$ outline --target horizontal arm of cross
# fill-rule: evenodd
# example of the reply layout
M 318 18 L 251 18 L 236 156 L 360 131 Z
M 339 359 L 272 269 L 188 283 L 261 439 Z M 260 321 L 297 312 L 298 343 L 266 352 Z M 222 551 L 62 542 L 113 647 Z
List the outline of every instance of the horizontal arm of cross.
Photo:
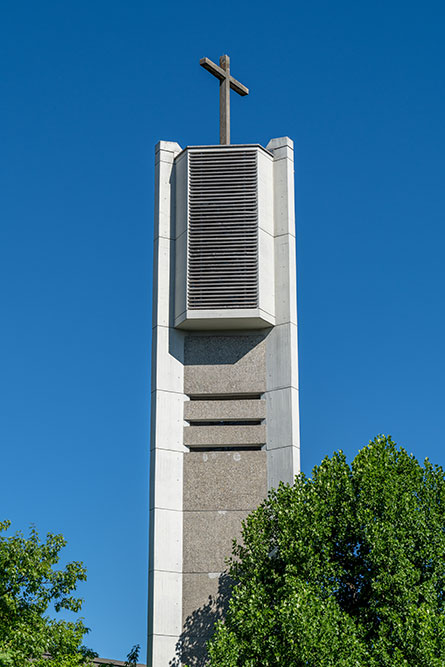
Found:
M 199 64 L 211 73 L 220 80 L 224 80 L 227 76 L 225 70 L 220 67 L 207 58 L 202 58 Z M 229 78 L 230 88 L 242 96 L 249 95 L 249 89 L 231 76 Z

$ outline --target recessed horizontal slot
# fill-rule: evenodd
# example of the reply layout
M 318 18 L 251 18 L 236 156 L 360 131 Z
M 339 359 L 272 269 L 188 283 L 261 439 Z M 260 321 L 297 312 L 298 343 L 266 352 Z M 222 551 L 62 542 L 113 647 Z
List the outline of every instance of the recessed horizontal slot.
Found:
M 233 452 L 240 451 L 259 451 L 264 447 L 261 445 L 251 445 L 241 446 L 237 445 L 235 446 L 230 446 L 224 447 L 218 446 L 214 447 L 210 446 L 206 447 L 193 446 L 189 446 L 189 450 L 192 452 L 204 452 L 227 451 Z
M 247 393 L 245 394 L 222 394 L 218 395 L 214 394 L 190 395 L 187 397 L 192 401 L 210 401 L 215 400 L 219 401 L 226 400 L 255 400 L 255 399 L 259 400 L 262 398 L 262 394 Z
M 187 420 L 191 426 L 197 427 L 214 426 L 250 426 L 261 425 L 264 421 L 260 419 L 254 419 L 250 420 L 245 418 L 244 420 L 228 420 L 206 421 L 202 420 L 202 421 Z

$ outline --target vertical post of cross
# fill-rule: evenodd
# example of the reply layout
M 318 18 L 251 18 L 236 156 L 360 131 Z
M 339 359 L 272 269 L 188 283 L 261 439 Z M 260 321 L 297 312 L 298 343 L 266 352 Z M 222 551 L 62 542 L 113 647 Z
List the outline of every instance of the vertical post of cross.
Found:
M 219 63 L 221 68 L 226 72 L 226 76 L 220 82 L 220 144 L 225 145 L 230 144 L 230 58 L 227 54 L 220 57 Z

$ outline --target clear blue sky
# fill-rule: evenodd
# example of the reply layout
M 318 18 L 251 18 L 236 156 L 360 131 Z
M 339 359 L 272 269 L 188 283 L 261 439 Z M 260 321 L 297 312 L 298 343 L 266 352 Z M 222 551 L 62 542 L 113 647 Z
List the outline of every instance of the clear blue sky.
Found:
M 350 458 L 377 433 L 387 433 L 419 457 L 445 464 L 444 356 L 445 128 L 445 3 L 438 1 L 299 1 L 202 3 L 101 0 L 3 2 L 0 11 L 0 275 L 1 305 L 0 426 L 1 454 L 0 514 L 22 530 L 34 522 L 40 531 L 62 532 L 68 540 L 67 558 L 85 560 L 90 580 L 81 588 L 86 622 L 92 629 L 87 642 L 105 657 L 123 658 L 134 642 L 146 646 L 147 524 L 154 146 L 159 139 L 178 141 L 180 145 L 218 143 L 218 84 L 199 64 L 199 58 L 231 54 L 233 75 L 251 88 L 247 99 L 232 95 L 232 142 L 266 144 L 271 137 L 288 135 L 295 140 L 300 342 L 302 469 L 306 472 L 333 450 L 343 448 Z

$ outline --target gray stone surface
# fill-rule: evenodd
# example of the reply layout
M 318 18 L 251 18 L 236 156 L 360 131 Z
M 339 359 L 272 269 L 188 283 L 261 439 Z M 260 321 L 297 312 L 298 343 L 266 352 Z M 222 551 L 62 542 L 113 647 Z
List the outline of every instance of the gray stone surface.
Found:
M 252 400 L 238 399 L 236 400 L 210 400 L 186 401 L 184 404 L 184 419 L 192 421 L 239 420 L 246 420 L 250 419 L 255 420 L 266 418 L 266 401 L 261 399 Z
M 184 444 L 189 447 L 196 446 L 235 446 L 237 447 L 262 445 L 266 443 L 266 425 L 244 426 L 238 426 L 219 425 L 217 426 L 188 426 L 184 427 Z
M 265 497 L 267 493 L 267 480 L 266 461 L 267 455 L 265 451 L 235 451 L 233 452 L 192 452 L 184 455 L 184 482 L 183 507 L 185 511 L 198 510 L 243 510 L 256 508 Z
M 188 335 L 185 339 L 184 357 L 185 361 L 184 372 L 184 393 L 191 395 L 196 395 L 253 394 L 262 394 L 266 388 L 265 353 L 265 343 L 263 335 L 244 335 L 213 336 Z
M 225 569 L 225 560 L 231 554 L 232 546 L 232 539 L 240 537 L 241 529 L 241 522 L 247 515 L 249 511 L 230 511 L 221 510 L 215 511 L 183 512 L 183 573 L 197 573 L 220 572 Z
M 206 642 L 213 635 L 215 622 L 223 617 L 227 610 L 231 587 L 231 581 L 225 573 L 204 573 L 200 574 L 183 574 L 183 631 L 180 638 L 177 655 L 181 664 L 185 664 L 191 667 L 203 667 L 207 664 L 206 655 Z
M 212 624 L 221 617 L 221 611 L 227 606 L 230 589 L 229 578 L 223 573 L 193 573 L 183 575 L 183 622 L 184 626 L 188 622 L 190 629 L 194 634 L 198 634 L 203 631 L 208 635 L 207 628 L 212 631 L 212 627 L 208 621 L 212 620 Z

